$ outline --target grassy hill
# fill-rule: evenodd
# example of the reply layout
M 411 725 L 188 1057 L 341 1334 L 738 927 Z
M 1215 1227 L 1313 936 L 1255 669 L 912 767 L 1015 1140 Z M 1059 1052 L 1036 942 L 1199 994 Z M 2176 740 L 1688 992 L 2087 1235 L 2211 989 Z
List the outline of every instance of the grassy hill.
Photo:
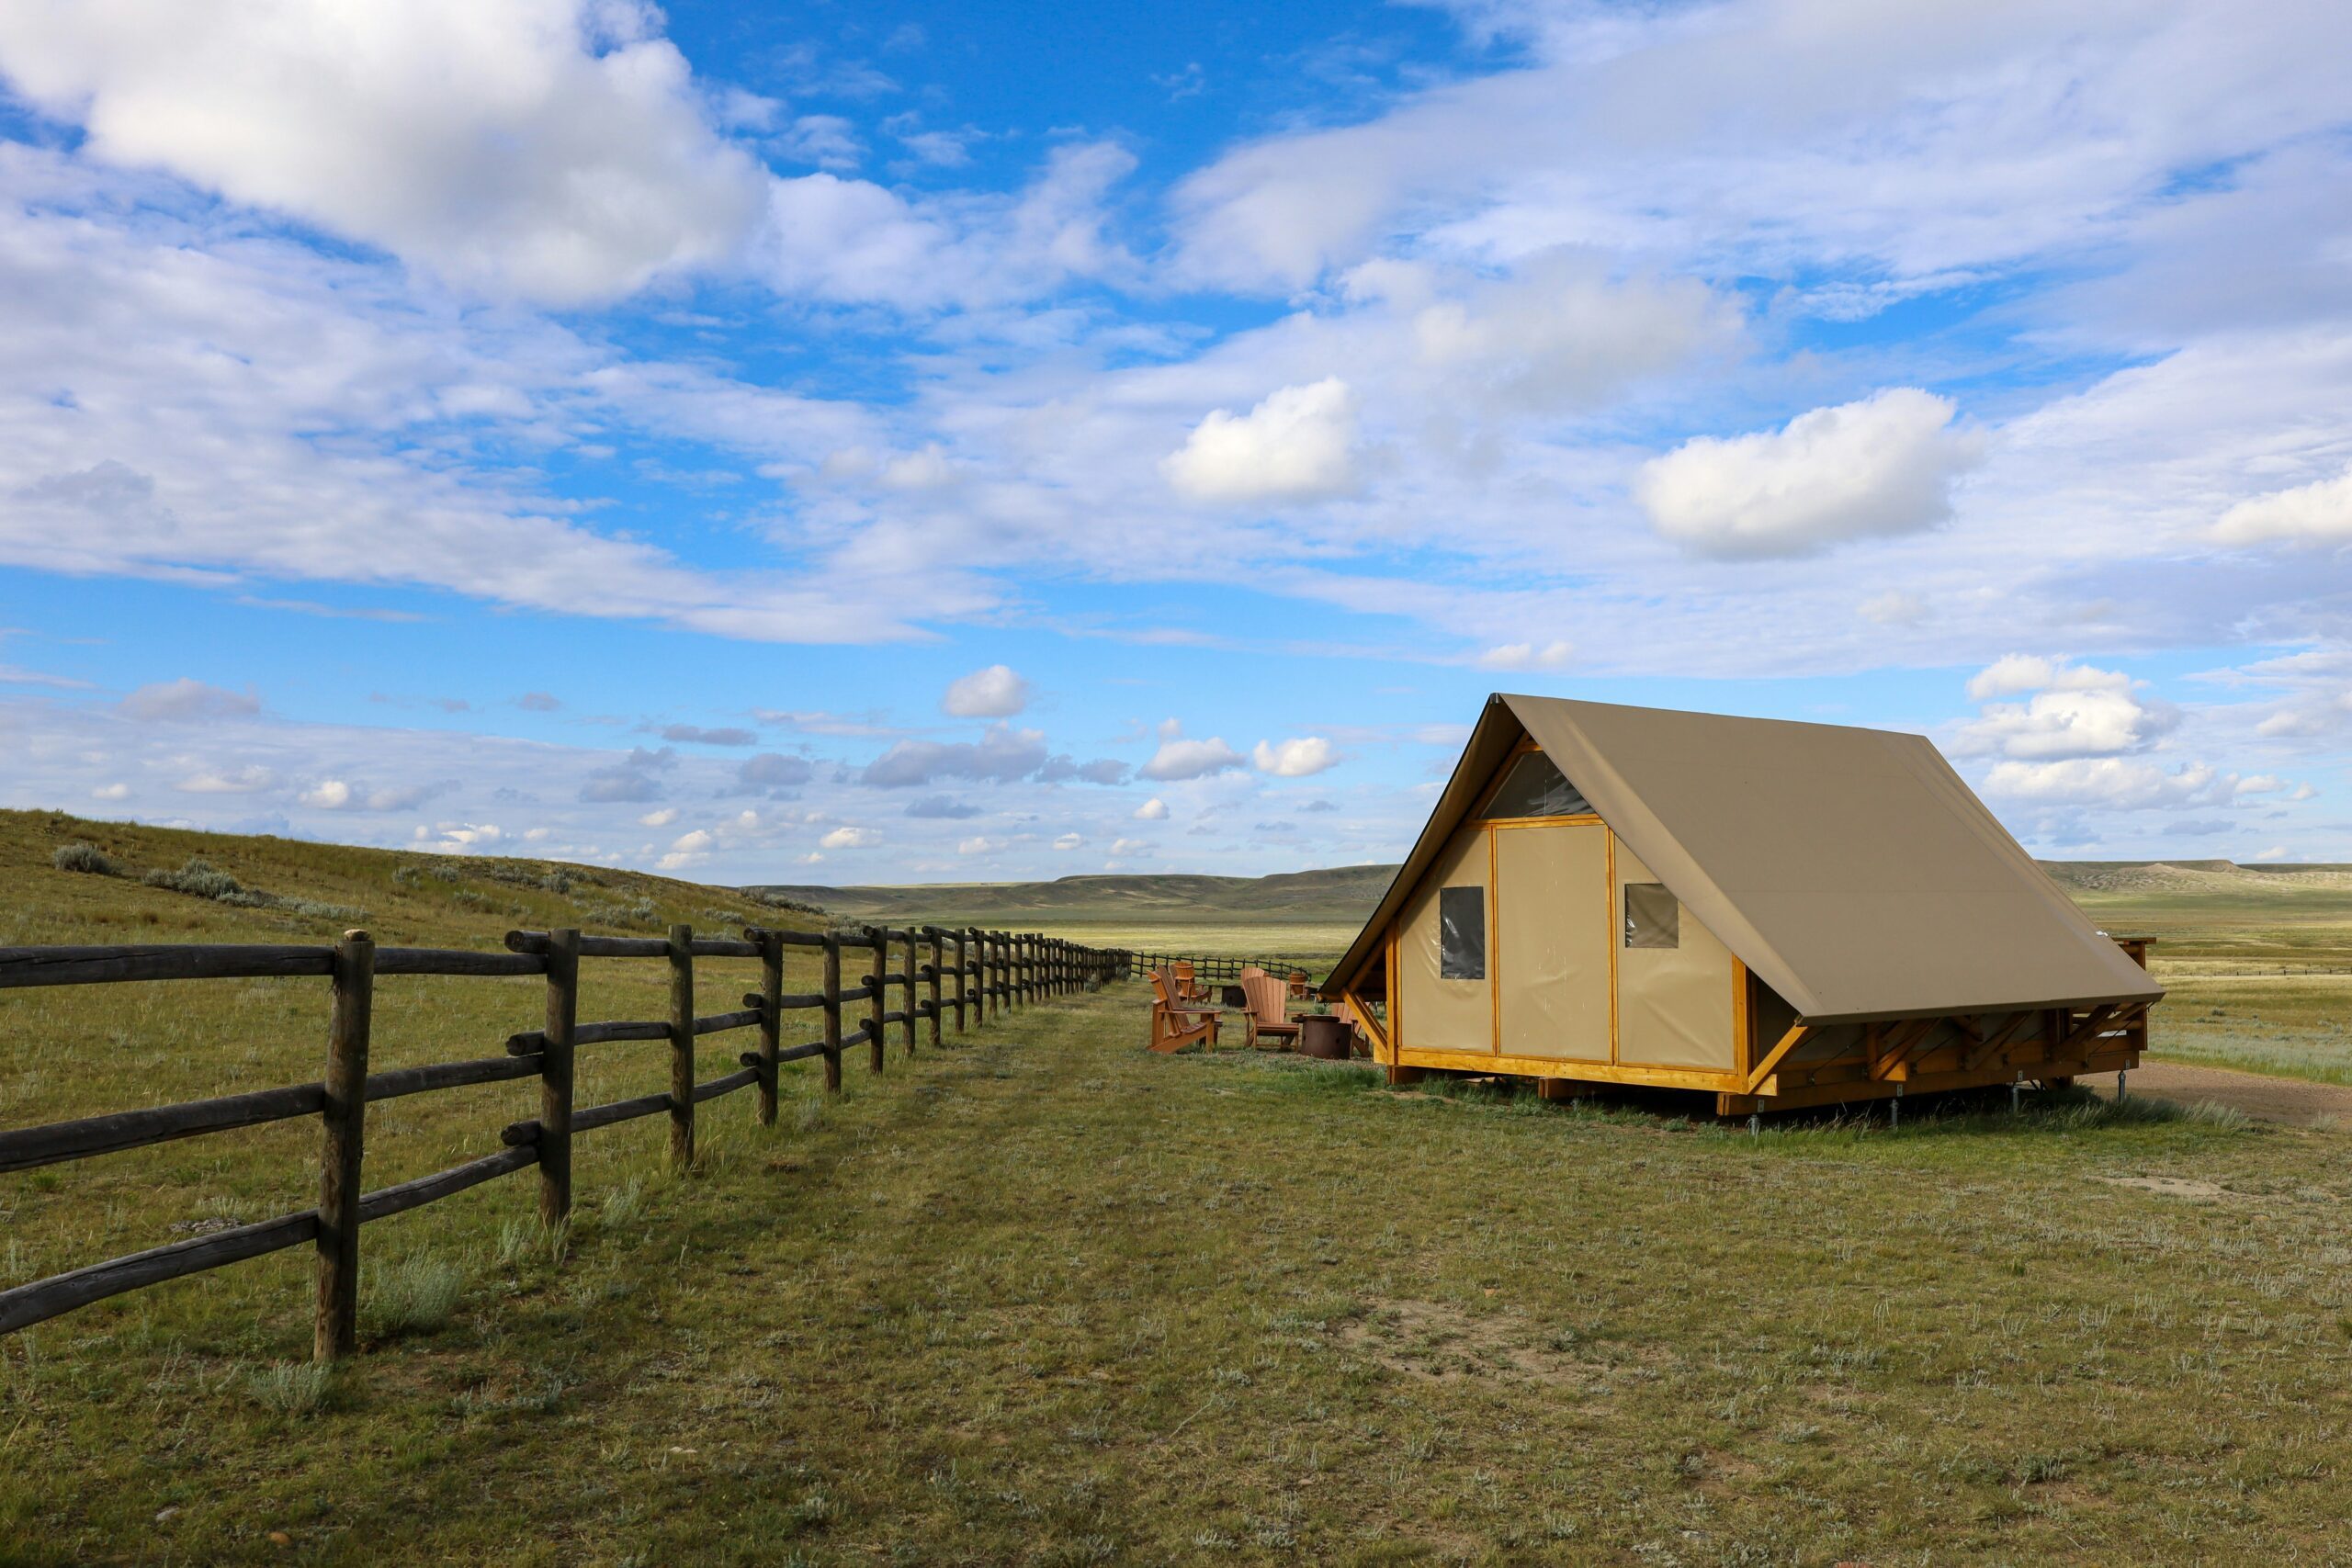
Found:
M 59 813 L 0 810 L 0 866 L 11 893 L 0 906 L 0 943 L 333 940 L 345 928 L 365 925 L 381 944 L 498 946 L 508 929 L 569 925 L 608 932 L 656 931 L 680 920 L 716 933 L 749 921 L 786 927 L 820 925 L 818 916 L 758 895 L 635 872 L 509 857 L 458 856 L 92 821 Z M 57 852 L 75 843 L 90 845 L 114 870 L 71 873 L 56 866 Z
M 976 883 L 832 887 L 806 885 L 777 885 L 753 890 L 816 903 L 831 911 L 859 919 L 894 919 L 914 915 L 950 919 L 1062 919 L 1103 923 L 1140 920 L 1227 922 L 1252 918 L 1276 923 L 1362 921 L 1398 869 L 1393 864 L 1373 864 L 1283 874 L 1255 878 L 1182 874 L 1071 875 L 1046 882 Z

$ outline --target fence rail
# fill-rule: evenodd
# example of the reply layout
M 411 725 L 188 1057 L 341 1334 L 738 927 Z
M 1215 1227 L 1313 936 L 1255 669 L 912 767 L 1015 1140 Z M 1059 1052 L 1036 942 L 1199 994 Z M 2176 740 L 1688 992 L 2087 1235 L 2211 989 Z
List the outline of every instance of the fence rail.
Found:
M 1238 981 L 1243 967 L 1258 967 L 1279 978 L 1298 975 L 1312 976 L 1317 969 L 1327 966 L 1324 961 L 1285 956 L 1241 957 L 1131 953 L 1125 954 L 1128 978 L 1144 978 L 1153 970 L 1182 963 L 1193 965 L 1195 979 L 1202 981 Z
M 139 1252 L 0 1291 L 0 1333 L 15 1331 L 116 1294 L 308 1243 L 317 1248 L 313 1355 L 336 1359 L 356 1348 L 361 1227 L 528 1168 L 539 1169 L 539 1214 L 552 1225 L 572 1207 L 571 1146 L 576 1134 L 666 1113 L 673 1162 L 693 1160 L 697 1107 L 745 1089 L 757 1089 L 756 1122 L 775 1125 L 780 1065 L 821 1057 L 825 1091 L 840 1092 L 843 1051 L 865 1043 L 872 1072 L 882 1073 L 891 1028 L 911 1056 L 921 1024 L 936 1048 L 948 1016 L 958 1032 L 996 1021 L 1011 1010 L 1126 975 L 1132 955 L 1031 933 L 929 926 L 821 932 L 752 928 L 738 938 L 701 938 L 681 924 L 661 938 L 585 935 L 575 930 L 508 932 L 505 952 L 378 947 L 359 930 L 330 947 L 257 944 L 0 948 L 0 988 L 212 978 L 324 977 L 333 988 L 322 1080 L 0 1132 L 0 1174 L 303 1116 L 321 1120 L 317 1207 Z M 544 976 L 545 1026 L 508 1037 L 504 1055 L 371 1074 L 368 1059 L 379 976 Z M 363 1190 L 368 1104 L 411 1094 L 527 1077 L 540 1080 L 540 1114 L 501 1129 L 499 1151 L 372 1193 Z M 582 958 L 663 960 L 670 970 L 670 1016 L 659 1021 L 577 1021 Z M 668 1090 L 585 1109 L 572 1105 L 574 1053 L 580 1046 L 664 1040 L 671 1050 Z M 695 958 L 757 959 L 764 985 L 725 1013 L 696 1012 Z M 760 1049 L 737 1053 L 735 1071 L 698 1078 L 695 1043 L 708 1036 L 757 1028 Z M 782 990 L 786 950 L 816 949 L 821 955 L 822 988 L 800 994 Z M 800 1010 L 821 1015 L 819 1039 L 785 1046 L 784 1016 Z M 845 987 L 841 964 L 845 950 L 870 953 L 873 970 Z M 843 1007 L 865 1001 L 865 1021 L 845 1032 Z

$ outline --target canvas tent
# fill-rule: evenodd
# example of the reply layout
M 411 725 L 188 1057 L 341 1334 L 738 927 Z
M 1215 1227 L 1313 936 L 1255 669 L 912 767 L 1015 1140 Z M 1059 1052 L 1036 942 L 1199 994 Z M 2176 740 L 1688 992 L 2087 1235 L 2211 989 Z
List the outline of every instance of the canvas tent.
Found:
M 2101 934 L 2005 830 L 1926 738 L 1865 729 L 1500 694 L 1491 697 L 1410 856 L 1323 988 L 1372 1016 L 1374 1053 L 1400 1078 L 1429 1068 L 1521 1074 L 1566 1090 L 1580 1080 L 1713 1090 L 1724 1112 L 2025 1079 L 2049 1082 L 2137 1064 L 2148 1007 L 2163 994 L 2144 968 L 2144 944 Z

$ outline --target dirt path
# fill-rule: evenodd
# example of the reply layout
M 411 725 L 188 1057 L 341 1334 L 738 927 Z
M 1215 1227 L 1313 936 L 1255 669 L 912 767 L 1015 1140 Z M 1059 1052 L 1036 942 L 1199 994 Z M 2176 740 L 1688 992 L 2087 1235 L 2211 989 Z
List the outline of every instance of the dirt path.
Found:
M 2226 1069 L 2149 1060 L 2129 1075 L 2129 1092 L 2154 1095 L 2186 1103 L 2207 1100 L 2233 1107 L 2257 1119 L 2296 1125 L 2310 1125 L 2332 1120 L 2352 1126 L 2352 1087 L 2281 1078 Z M 2113 1075 L 2081 1080 L 2102 1096 L 2111 1097 L 2116 1090 Z

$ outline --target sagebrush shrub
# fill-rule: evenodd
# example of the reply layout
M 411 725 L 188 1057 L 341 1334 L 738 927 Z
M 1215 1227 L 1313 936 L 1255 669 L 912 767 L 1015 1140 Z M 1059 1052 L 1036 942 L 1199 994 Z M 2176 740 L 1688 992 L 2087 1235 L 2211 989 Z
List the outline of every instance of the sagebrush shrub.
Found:
M 58 847 L 52 853 L 52 864 L 57 870 L 103 875 L 120 875 L 122 871 L 120 864 L 96 846 L 85 841 L 76 840 Z

